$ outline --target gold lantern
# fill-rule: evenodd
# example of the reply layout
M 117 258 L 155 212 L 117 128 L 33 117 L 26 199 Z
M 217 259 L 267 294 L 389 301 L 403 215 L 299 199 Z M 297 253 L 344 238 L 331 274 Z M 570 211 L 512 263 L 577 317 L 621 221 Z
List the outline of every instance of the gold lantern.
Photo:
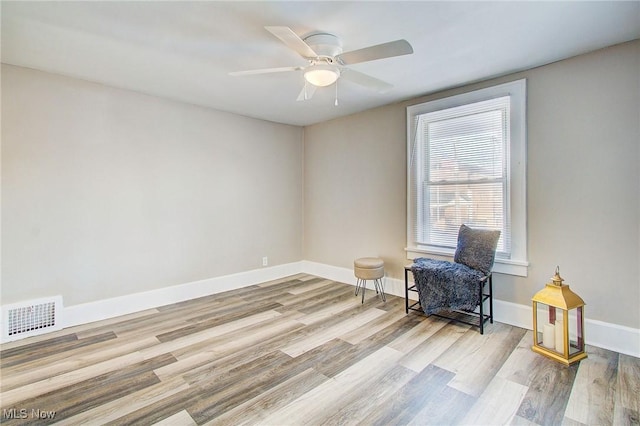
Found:
M 561 284 L 564 280 L 561 276 L 557 267 L 551 283 L 547 283 L 544 289 L 535 294 L 532 299 L 533 307 L 533 329 L 534 343 L 531 350 L 568 365 L 586 358 L 584 336 L 584 315 L 583 308 L 585 304 L 582 298 L 569 289 L 569 285 Z

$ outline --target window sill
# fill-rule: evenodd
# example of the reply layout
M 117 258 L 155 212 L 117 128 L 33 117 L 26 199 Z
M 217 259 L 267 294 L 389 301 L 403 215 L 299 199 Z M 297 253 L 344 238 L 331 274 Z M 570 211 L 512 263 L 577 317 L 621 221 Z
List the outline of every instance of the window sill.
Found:
M 529 263 L 526 261 L 500 258 L 496 258 L 494 263 L 493 272 L 494 273 L 504 274 L 518 276 L 527 277 Z M 446 249 L 426 249 L 411 247 L 413 248 L 405 248 L 408 259 L 412 260 L 419 257 L 425 257 L 425 255 L 435 255 L 446 260 L 453 261 L 453 258 L 455 251 Z

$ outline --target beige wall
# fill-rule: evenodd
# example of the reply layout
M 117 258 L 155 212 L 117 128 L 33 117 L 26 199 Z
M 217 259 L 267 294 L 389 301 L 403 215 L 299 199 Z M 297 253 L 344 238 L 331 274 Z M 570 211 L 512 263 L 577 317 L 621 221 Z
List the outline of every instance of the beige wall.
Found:
M 263 255 L 269 257 L 269 266 L 302 260 L 303 129 L 265 122 L 18 67 L 2 65 L 2 304 L 60 294 L 67 306 L 260 268 Z
M 406 106 L 520 78 L 528 79 L 528 187 L 529 277 L 523 278 L 502 275 L 495 277 L 496 298 L 525 305 L 559 265 L 568 283 L 587 301 L 586 317 L 640 329 L 640 170 L 640 41 L 636 41 L 513 75 L 369 111 L 305 128 L 269 123 L 22 68 L 2 65 L 2 304 L 62 293 L 67 306 L 260 268 L 262 256 L 269 256 L 270 266 L 304 259 L 350 269 L 356 256 L 375 255 L 385 258 L 388 275 L 400 279 L 406 259 Z
M 373 110 L 305 128 L 305 259 L 341 267 L 352 268 L 355 257 L 378 256 L 385 260 L 388 275 L 400 277 L 402 266 L 407 263 L 404 248 L 406 244 L 406 117 L 405 108 L 395 105 Z
M 349 268 L 356 257 L 376 254 L 384 258 L 389 276 L 400 279 L 406 257 L 406 106 L 525 77 L 528 83 L 528 248 L 530 265 L 528 278 L 499 275 L 495 278 L 496 298 L 528 306 L 533 294 L 547 282 L 558 264 L 568 284 L 586 300 L 588 318 L 640 329 L 640 171 L 640 41 L 635 41 L 513 75 L 369 111 L 305 128 L 305 239 L 304 256 L 306 260 Z

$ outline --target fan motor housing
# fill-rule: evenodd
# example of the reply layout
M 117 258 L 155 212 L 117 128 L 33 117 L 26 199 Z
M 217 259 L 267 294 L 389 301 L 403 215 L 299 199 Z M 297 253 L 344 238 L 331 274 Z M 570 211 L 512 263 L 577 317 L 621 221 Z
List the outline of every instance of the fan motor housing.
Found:
M 307 44 L 322 58 L 332 58 L 342 53 L 342 43 L 338 37 L 329 33 L 312 33 L 304 38 L 303 41 Z

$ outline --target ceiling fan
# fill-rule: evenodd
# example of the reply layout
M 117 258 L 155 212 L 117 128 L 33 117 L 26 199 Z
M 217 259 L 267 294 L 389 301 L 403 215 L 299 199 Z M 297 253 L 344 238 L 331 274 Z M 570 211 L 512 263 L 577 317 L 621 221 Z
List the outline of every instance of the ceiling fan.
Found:
M 271 33 L 289 47 L 295 51 L 308 61 L 308 65 L 304 66 L 270 68 L 231 72 L 230 75 L 237 76 L 294 71 L 303 71 L 305 80 L 305 86 L 296 100 L 305 100 L 311 98 L 317 87 L 326 87 L 336 82 L 338 78 L 342 78 L 379 92 L 383 92 L 390 89 L 393 85 L 345 66 L 354 64 L 413 53 L 413 48 L 407 41 L 402 39 L 347 52 L 342 52 L 342 41 L 333 34 L 321 32 L 315 32 L 301 38 L 287 26 L 266 26 L 265 29 Z

